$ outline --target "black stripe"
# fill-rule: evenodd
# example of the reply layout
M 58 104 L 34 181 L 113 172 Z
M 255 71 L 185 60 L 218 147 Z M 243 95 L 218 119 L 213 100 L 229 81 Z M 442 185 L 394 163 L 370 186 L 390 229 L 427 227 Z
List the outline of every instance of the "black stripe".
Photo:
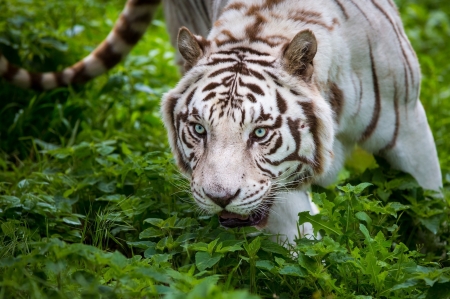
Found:
M 194 146 L 189 142 L 187 140 L 184 132 L 181 132 L 181 138 L 184 144 L 190 149 L 192 149 Z M 189 130 L 187 128 L 184 130 L 187 130 L 189 134 L 190 134 Z
M 267 155 L 271 155 L 273 154 L 282 146 L 283 140 L 282 136 L 278 136 L 278 137 L 274 145 Z
M 240 61 L 237 60 L 232 58 L 213 58 L 211 62 L 210 62 L 205 65 L 211 66 L 209 65 L 214 65 L 222 63 L 233 62 L 235 63 Z
M 80 84 L 84 83 L 88 81 L 93 78 L 89 75 L 90 74 L 85 73 L 86 67 L 84 62 L 82 61 L 80 61 L 71 67 L 70 68 L 74 71 L 74 75 L 71 81 L 69 84 L 75 83 L 76 84 Z
M 256 164 L 259 169 L 263 172 L 267 174 L 272 178 L 275 178 L 276 176 L 275 174 L 268 170 L 264 168 L 256 161 Z
M 53 73 L 57 84 L 57 86 L 64 86 L 68 85 L 64 82 L 63 77 L 63 71 L 59 72 L 57 72 Z
M 129 0 L 130 5 L 134 6 L 145 5 L 158 5 L 160 2 L 160 0 Z
M 187 130 L 189 136 L 197 142 L 199 142 L 203 139 L 196 134 L 191 131 L 192 127 L 191 125 L 191 127 L 186 129 L 186 132 Z
M 345 8 L 339 0 L 334 0 L 337 5 L 338 5 L 344 16 L 347 21 L 349 18 L 349 17 L 345 9 Z
M 112 68 L 119 63 L 122 59 L 122 55 L 113 51 L 113 47 L 109 43 L 105 41 L 93 52 L 93 55 L 102 61 L 103 65 L 108 69 Z
M 270 54 L 258 51 L 254 49 L 247 47 L 234 47 L 236 48 L 232 48 L 232 50 L 238 51 L 255 55 L 260 56 L 270 56 Z
M 239 78 L 239 84 L 242 86 L 246 87 L 252 91 L 254 93 L 263 96 L 265 95 L 264 91 L 257 85 L 252 83 L 246 83 L 242 81 L 242 78 Z
M 256 71 L 249 69 L 249 71 L 250 75 L 251 75 L 262 81 L 265 80 L 264 76 L 260 73 Z
M 220 83 L 213 82 L 209 83 L 207 86 L 206 85 L 202 91 L 203 92 L 212 90 L 216 88 L 222 84 Z
M 273 139 L 275 136 L 278 136 L 278 134 L 275 133 L 271 134 L 271 135 L 268 140 L 267 140 L 263 142 L 258 143 L 263 146 L 265 146 L 269 144 Z
M 216 93 L 214 92 L 212 92 L 208 94 L 203 100 L 204 101 L 208 101 L 216 96 Z
M 186 100 L 186 107 L 188 107 L 192 100 L 195 92 L 196 92 L 197 88 L 194 88 L 188 96 Z
M 404 65 L 404 76 L 405 92 L 405 97 L 404 102 L 406 105 L 409 99 L 409 79 L 406 67 L 406 65 Z
M 301 94 L 296 91 L 292 89 L 290 89 L 290 91 L 293 95 L 298 96 Z
M 31 88 L 37 90 L 41 90 L 43 89 L 42 84 L 42 73 L 29 73 L 30 76 Z
M 144 32 L 138 31 L 133 30 L 132 26 L 133 22 L 132 21 L 127 19 L 125 16 L 122 15 L 118 18 L 120 18 L 120 22 L 121 26 L 115 26 L 113 30 L 117 35 L 127 43 L 130 45 L 135 45 L 141 38 L 145 31 Z
M 316 173 L 320 173 L 324 170 L 322 169 L 323 165 L 322 157 L 320 154 L 322 150 L 322 145 L 320 142 L 318 134 L 320 130 L 319 126 L 319 122 L 315 113 L 315 108 L 313 102 L 302 102 L 298 101 L 297 103 L 301 106 L 303 112 L 307 119 L 307 123 L 309 130 L 313 137 L 313 141 L 315 146 L 314 165 L 311 166 Z
M 6 60 L 7 65 L 7 69 L 3 76 L 6 80 L 11 81 L 12 81 L 15 75 L 19 72 L 20 68 L 7 61 Z
M 257 64 L 263 66 L 268 67 L 273 65 L 274 61 L 270 62 L 262 60 L 247 59 L 244 61 L 248 63 Z
M 412 67 L 406 53 L 405 49 L 401 40 L 402 38 L 405 39 L 407 44 L 410 44 L 404 36 L 399 34 L 398 29 L 397 27 L 389 16 L 375 1 L 371 0 L 372 4 L 381 12 L 391 25 L 393 30 L 395 33 L 397 37 L 399 45 L 400 46 L 403 57 L 406 64 L 408 66 L 409 74 L 410 75 L 412 80 L 414 80 L 414 76 L 413 74 Z
M 279 86 L 280 87 L 282 87 L 282 84 L 279 83 L 278 79 L 275 75 L 270 72 L 265 70 L 265 73 L 269 75 L 271 77 L 275 84 Z
M 287 110 L 287 105 L 285 100 L 280 94 L 277 89 L 276 91 L 276 100 L 278 108 L 280 112 L 280 113 L 284 114 Z
M 360 139 L 360 142 L 363 142 L 367 140 L 373 133 L 374 132 L 378 122 L 381 108 L 381 99 L 380 95 L 378 79 L 376 71 L 376 67 L 372 51 L 372 47 L 370 43 L 371 42 L 368 43 L 369 47 L 371 65 L 373 81 L 373 85 L 375 100 L 374 108 L 371 121 L 370 122 L 368 126 L 367 126 Z
M 380 151 L 385 151 L 391 149 L 395 146 L 398 134 L 400 122 L 399 109 L 398 104 L 399 98 L 397 84 L 396 80 L 394 80 L 394 101 L 395 121 L 395 127 L 391 141 Z
M 371 27 L 373 28 L 372 24 L 370 20 L 363 10 L 355 3 L 354 4 L 353 0 L 347 0 L 351 3 L 357 8 L 364 17 Z
M 234 70 L 234 66 L 230 66 L 230 67 L 220 69 L 212 73 L 208 76 L 208 78 L 212 78 L 217 76 L 223 73 L 230 72 Z
M 248 92 L 247 97 L 252 103 L 256 103 L 257 101 L 254 95 L 250 93 L 249 94 Z

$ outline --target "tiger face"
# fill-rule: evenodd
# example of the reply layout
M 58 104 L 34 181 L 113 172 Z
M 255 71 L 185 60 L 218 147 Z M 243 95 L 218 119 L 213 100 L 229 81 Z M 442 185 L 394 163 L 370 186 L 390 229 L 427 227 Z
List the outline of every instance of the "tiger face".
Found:
M 277 199 L 277 194 L 289 188 L 305 186 L 326 171 L 331 162 L 334 131 L 331 110 L 324 100 L 313 82 L 312 59 L 316 51 L 314 35 L 310 31 L 302 32 L 277 56 L 238 45 L 233 45 L 224 49 L 215 49 L 190 33 L 187 29 L 181 29 L 179 37 L 180 50 L 190 69 L 176 87 L 164 96 L 162 106 L 163 119 L 169 132 L 171 146 L 181 169 L 191 177 L 191 191 L 198 206 L 209 214 L 219 213 L 221 224 L 226 227 L 249 226 L 264 227 L 272 205 Z M 293 59 L 298 60 L 295 66 Z

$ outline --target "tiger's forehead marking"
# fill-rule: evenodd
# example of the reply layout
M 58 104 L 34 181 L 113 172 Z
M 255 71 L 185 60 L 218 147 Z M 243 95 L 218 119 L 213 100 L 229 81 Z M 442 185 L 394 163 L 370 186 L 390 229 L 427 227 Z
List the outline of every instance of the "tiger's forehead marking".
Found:
M 198 82 L 199 91 L 196 97 L 196 105 L 203 105 L 203 114 L 208 114 L 209 121 L 213 118 L 213 114 L 217 115 L 218 119 L 225 117 L 230 118 L 244 124 L 246 116 L 246 110 L 255 105 L 252 110 L 259 110 L 264 114 L 260 98 L 273 96 L 275 100 L 275 93 L 269 86 L 273 76 L 272 72 L 275 59 L 270 54 L 245 47 L 235 47 L 229 49 L 221 50 L 211 54 L 203 65 L 212 67 L 204 75 L 205 79 L 202 86 L 202 81 Z M 264 101 L 264 106 L 269 106 L 276 102 Z

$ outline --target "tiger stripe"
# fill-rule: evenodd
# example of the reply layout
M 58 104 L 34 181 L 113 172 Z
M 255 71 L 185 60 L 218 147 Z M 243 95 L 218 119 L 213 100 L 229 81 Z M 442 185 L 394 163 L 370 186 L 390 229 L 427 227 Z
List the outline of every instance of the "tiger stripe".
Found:
M 369 43 L 369 52 L 372 74 L 373 88 L 375 103 L 370 123 L 366 128 L 362 134 L 359 142 L 363 143 L 373 134 L 378 123 L 380 114 L 381 106 L 381 102 L 379 82 L 377 74 L 377 71 L 375 63 L 371 44 Z

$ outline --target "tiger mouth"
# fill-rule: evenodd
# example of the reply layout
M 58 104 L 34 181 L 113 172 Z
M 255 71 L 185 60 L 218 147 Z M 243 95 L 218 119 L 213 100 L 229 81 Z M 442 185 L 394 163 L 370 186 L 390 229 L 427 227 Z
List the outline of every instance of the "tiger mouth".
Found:
M 250 226 L 259 226 L 264 223 L 268 216 L 268 212 L 266 211 L 258 213 L 254 213 L 246 216 L 233 213 L 226 211 L 222 211 L 219 215 L 219 221 L 221 225 L 226 228 L 236 228 Z

